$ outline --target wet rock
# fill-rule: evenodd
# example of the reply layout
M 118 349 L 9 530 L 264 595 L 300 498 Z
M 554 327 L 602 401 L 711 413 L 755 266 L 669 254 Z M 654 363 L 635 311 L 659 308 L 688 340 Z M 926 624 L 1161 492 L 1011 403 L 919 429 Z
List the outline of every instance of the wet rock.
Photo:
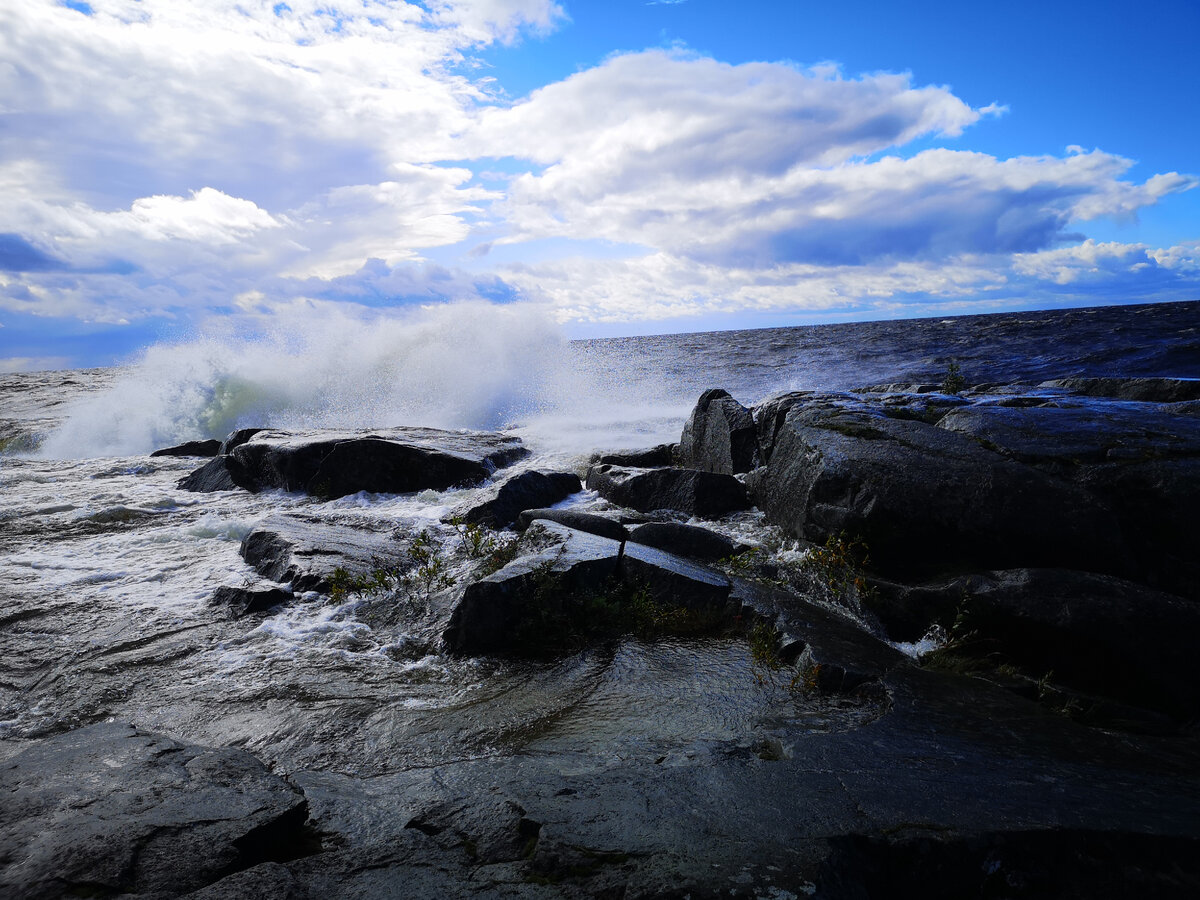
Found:
M 9 897 L 32 898 L 133 893 L 175 897 L 211 884 L 225 876 L 268 861 L 294 858 L 311 849 L 305 828 L 308 807 L 302 794 L 244 750 L 206 748 L 141 731 L 127 724 L 108 723 L 84 727 L 37 743 L 0 765 L 0 792 L 6 799 L 0 807 L 0 891 Z
M 289 584 L 295 593 L 312 590 L 328 593 L 330 578 L 336 569 L 342 568 L 352 575 L 368 573 L 401 557 L 407 549 L 407 544 L 393 535 L 303 519 L 296 516 L 277 516 L 271 518 L 245 536 L 240 547 L 241 557 L 267 580 Z
M 477 864 L 483 865 L 524 860 L 533 854 L 542 825 L 527 817 L 525 809 L 515 801 L 504 797 L 441 802 L 420 812 L 405 824 L 405 829 L 415 829 L 431 838 L 444 849 L 460 848 Z
M 183 490 L 208 493 L 217 491 L 242 489 L 255 490 L 255 482 L 239 461 L 230 456 L 216 456 L 203 466 L 179 481 L 177 487 Z
M 585 485 L 613 503 L 643 512 L 661 509 L 675 510 L 694 516 L 714 518 L 736 510 L 749 508 L 750 502 L 743 485 L 731 476 L 690 469 L 638 469 L 601 465 L 589 467 Z
M 473 654 L 506 651 L 558 637 L 550 632 L 560 624 L 577 619 L 582 598 L 605 592 L 608 581 L 618 575 L 619 542 L 573 530 L 548 520 L 537 520 L 521 539 L 527 545 L 542 548 L 514 560 L 502 569 L 468 586 L 455 609 L 442 639 L 450 652 Z
M 858 405 L 846 406 L 828 397 L 816 403 L 797 395 L 791 404 L 762 410 L 771 416 L 772 450 L 766 467 L 756 471 L 753 484 L 758 504 L 772 521 L 798 537 L 819 544 L 844 532 L 866 542 L 875 571 L 900 577 L 920 577 L 940 570 L 1058 566 L 1124 575 L 1131 563 L 1114 513 L 1088 491 L 990 451 L 966 436 L 918 421 L 897 419 Z
M 226 455 L 230 453 L 237 447 L 245 443 L 255 435 L 268 429 L 258 427 L 250 427 L 236 430 L 230 433 L 222 443 L 219 450 L 219 454 Z
M 1051 380 L 1042 383 L 1041 387 L 1058 389 L 1093 397 L 1105 397 L 1123 400 L 1157 403 L 1175 403 L 1200 399 L 1200 380 L 1152 377 L 1121 378 L 1117 377 L 1099 378 L 1078 377 Z
M 709 389 L 702 394 L 683 430 L 679 446 L 682 466 L 703 471 L 730 475 L 748 472 L 757 464 L 757 447 L 755 423 L 750 410 L 738 403 L 728 392 L 721 389 Z
M 403 493 L 426 489 L 443 490 L 453 486 L 480 482 L 497 469 L 529 454 L 517 439 L 488 432 L 452 432 L 421 428 L 394 428 L 373 432 L 312 431 L 308 432 L 257 431 L 231 449 L 227 456 L 218 456 L 210 466 L 221 460 L 235 484 L 254 491 L 272 488 L 303 492 L 332 499 L 356 492 Z M 210 481 L 196 473 L 179 484 L 186 490 L 205 490 Z
M 214 457 L 221 451 L 222 441 L 215 440 L 194 440 L 170 447 L 156 450 L 149 455 L 153 457 L 162 457 L 166 456 L 177 457 L 191 456 L 196 457 Z
M 1134 583 L 1101 575 L 1057 569 L 1022 569 L 963 576 L 938 585 L 927 585 L 879 602 L 879 607 L 897 607 L 912 602 L 928 608 L 940 605 L 942 623 L 956 622 L 956 632 L 964 636 L 954 646 L 954 654 L 1010 664 L 1037 678 L 1052 672 L 1055 682 L 1137 706 L 1158 710 L 1185 720 L 1200 714 L 1200 689 L 1194 676 L 1194 635 L 1200 632 L 1200 609 L 1193 602 Z M 889 616 L 885 608 L 879 609 L 881 618 Z
M 237 616 L 269 611 L 273 607 L 289 602 L 293 599 L 293 594 L 278 587 L 258 587 L 254 588 L 223 586 L 214 591 L 213 604 L 229 607 Z
M 462 511 L 460 515 L 465 522 L 486 525 L 493 528 L 503 528 L 514 524 L 521 513 L 526 510 L 548 506 L 561 501 L 582 489 L 580 479 L 573 473 L 548 473 L 530 471 L 513 476 L 502 483 L 491 497 Z
M 576 530 L 623 542 L 630 536 L 625 526 L 618 520 L 601 515 L 579 511 L 574 509 L 527 509 L 518 515 L 516 524 L 518 529 L 524 531 L 536 520 L 544 520 L 556 522 Z
M 748 546 L 734 541 L 725 536 L 706 528 L 679 523 L 645 523 L 629 530 L 629 539 L 639 544 L 652 547 L 685 557 L 713 560 L 727 558 L 746 551 Z
M 594 455 L 590 461 L 594 464 L 605 464 L 648 468 L 669 466 L 674 464 L 675 458 L 679 445 L 674 443 L 665 443 L 646 449 L 626 450 Z
M 576 531 L 554 521 L 535 520 L 521 539 L 530 550 L 502 569 L 468 586 L 453 612 L 443 637 L 446 648 L 455 653 L 529 652 L 540 653 L 565 649 L 593 637 L 628 631 L 636 622 L 638 611 L 631 607 L 633 594 L 644 589 L 659 608 L 700 614 L 691 618 L 698 622 L 731 622 L 739 604 L 730 604 L 730 583 L 725 576 L 693 562 L 656 549 Z

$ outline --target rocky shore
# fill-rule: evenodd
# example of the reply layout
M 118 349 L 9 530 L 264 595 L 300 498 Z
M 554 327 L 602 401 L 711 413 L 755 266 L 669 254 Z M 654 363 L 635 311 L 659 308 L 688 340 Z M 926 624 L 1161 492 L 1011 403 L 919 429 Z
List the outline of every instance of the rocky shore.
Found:
M 495 658 L 530 666 L 525 706 L 506 699 L 502 740 L 425 760 L 376 740 L 367 749 L 390 758 L 378 768 L 337 761 L 353 731 L 287 725 L 319 764 L 281 767 L 237 747 L 209 747 L 114 720 L 25 739 L 0 761 L 0 893 L 14 897 L 802 897 L 1195 897 L 1200 890 L 1200 684 L 1191 665 L 1200 617 L 1200 381 L 1100 378 L 1009 384 L 884 384 L 849 392 L 786 393 L 747 409 L 719 388 L 702 394 L 676 445 L 602 453 L 577 473 L 515 467 L 529 452 L 509 435 L 395 428 L 360 434 L 243 429 L 218 445 L 192 442 L 160 454 L 211 458 L 178 484 L 186 492 L 293 490 L 324 500 L 360 492 L 434 492 L 487 481 L 440 522 L 457 540 L 441 545 L 424 529 L 369 530 L 296 514 L 274 516 L 247 533 L 240 547 L 251 577 L 212 588 L 220 631 L 202 640 L 226 640 L 296 604 L 362 597 L 363 613 L 403 622 L 415 648 L 480 666 Z M 592 665 L 623 673 L 549 711 L 541 699 Z M 704 660 L 745 659 L 738 686 L 725 692 L 727 676 L 689 671 L 690 647 L 718 648 Z M 708 718 L 735 717 L 757 690 L 753 726 L 729 739 Z M 471 744 L 465 720 L 444 720 L 432 742 Z M 673 699 L 677 686 L 704 677 L 703 701 Z M 592 708 L 583 732 L 559 726 L 567 713 Z M 360 707 L 359 728 L 375 713 L 347 690 L 340 704 Z

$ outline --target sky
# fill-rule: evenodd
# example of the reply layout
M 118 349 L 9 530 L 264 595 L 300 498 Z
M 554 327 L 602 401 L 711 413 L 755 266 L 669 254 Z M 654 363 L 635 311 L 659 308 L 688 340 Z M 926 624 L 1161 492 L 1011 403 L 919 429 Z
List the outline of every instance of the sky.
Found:
M 148 345 L 220 329 L 250 335 L 333 310 L 370 321 L 455 302 L 529 305 L 576 337 L 661 333 L 1200 298 L 1200 4 L 1193 0 L 1010 2 L 1005 4 L 677 0 L 427 0 L 287 0 L 0 0 L 0 371 L 112 364 Z

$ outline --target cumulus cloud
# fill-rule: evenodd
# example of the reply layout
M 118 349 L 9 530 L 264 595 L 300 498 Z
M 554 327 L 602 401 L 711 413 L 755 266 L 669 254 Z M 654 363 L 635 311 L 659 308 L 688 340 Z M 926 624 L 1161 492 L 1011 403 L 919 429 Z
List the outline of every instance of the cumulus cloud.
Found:
M 52 0 L 0 4 L 0 311 L 116 325 L 154 319 L 186 325 L 208 315 L 285 316 L 314 304 L 405 305 L 459 299 L 541 302 L 563 321 L 630 323 L 738 312 L 852 311 L 885 315 L 909 302 L 965 308 L 980 297 L 999 303 L 1124 291 L 1140 298 L 1178 296 L 1200 273 L 1196 242 L 1160 248 L 1082 240 L 1085 225 L 1099 218 L 1123 220 L 1198 181 L 1174 171 L 1131 180 L 1131 161 L 1109 151 L 1072 146 L 1061 156 L 998 158 L 956 144 L 980 118 L 1007 112 L 999 102 L 974 109 L 945 86 L 916 84 L 906 73 L 848 76 L 835 66 L 761 62 L 733 65 L 680 49 L 623 53 L 511 102 L 475 56 L 489 45 L 540 35 L 569 22 L 564 5 L 550 0 L 204 0 L 94 0 L 83 11 Z

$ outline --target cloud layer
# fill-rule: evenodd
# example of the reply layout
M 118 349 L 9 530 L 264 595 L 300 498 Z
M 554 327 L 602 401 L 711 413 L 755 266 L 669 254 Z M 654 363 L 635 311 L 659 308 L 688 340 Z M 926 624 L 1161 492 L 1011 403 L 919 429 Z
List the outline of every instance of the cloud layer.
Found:
M 1136 218 L 1137 212 L 1198 183 L 1173 171 L 1131 181 L 1129 160 L 1102 150 L 1002 159 L 960 147 L 981 117 L 1004 114 L 1000 107 L 972 108 L 946 87 L 917 85 L 903 73 L 849 77 L 835 67 L 762 62 L 732 65 L 680 49 L 618 54 L 512 103 L 478 58 L 492 46 L 533 41 L 567 21 L 562 5 L 547 0 L 439 0 L 423 4 L 366 0 L 177 3 L 173 0 L 96 0 L 87 4 L 31 0 L 0 7 L 0 312 L 74 323 L 197 322 L 210 315 L 266 316 L 312 301 L 380 307 L 449 299 L 525 300 L 546 305 L 564 323 L 641 323 L 717 314 L 854 312 L 877 315 L 966 307 L 980 299 L 998 305 L 1196 296 L 1200 253 L 1194 240 L 1163 248 L 1085 240 L 1087 222 Z

